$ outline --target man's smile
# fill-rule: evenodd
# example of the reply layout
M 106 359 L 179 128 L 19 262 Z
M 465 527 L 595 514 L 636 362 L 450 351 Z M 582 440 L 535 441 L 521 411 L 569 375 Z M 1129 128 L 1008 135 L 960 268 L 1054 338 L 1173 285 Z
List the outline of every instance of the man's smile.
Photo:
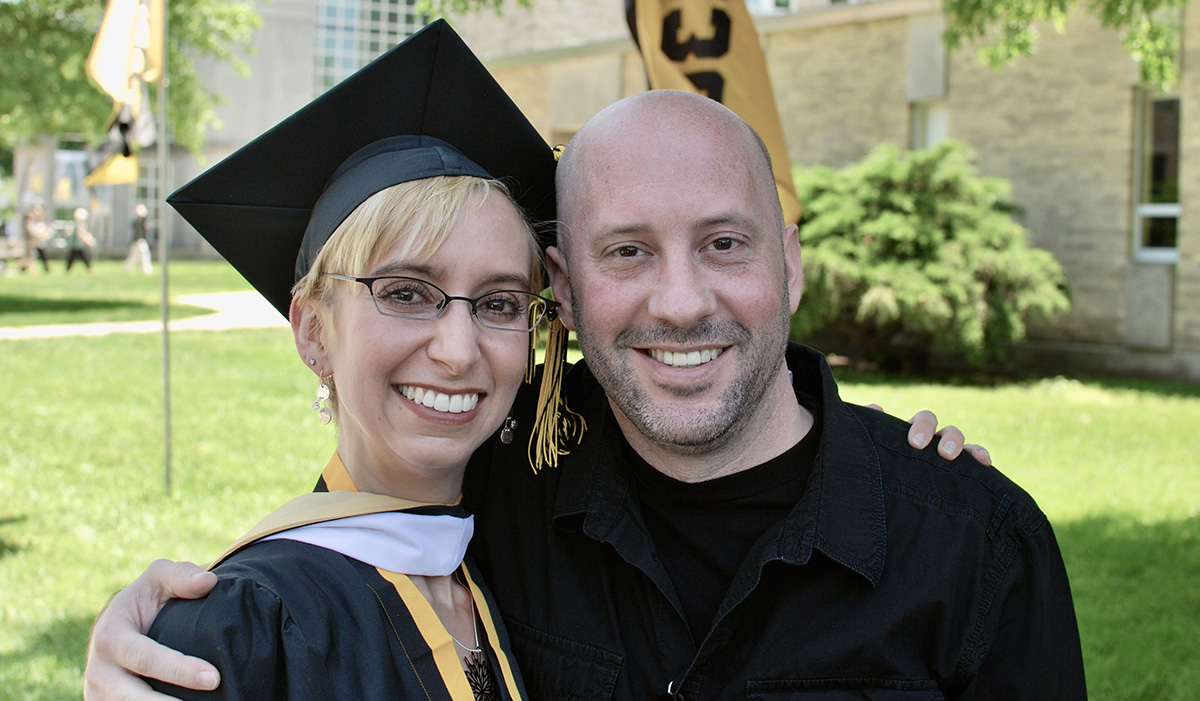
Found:
M 714 360 L 722 354 L 723 348 L 708 349 L 687 351 L 670 351 L 651 348 L 648 352 L 651 357 L 664 364 L 675 367 L 690 367 L 700 365 Z

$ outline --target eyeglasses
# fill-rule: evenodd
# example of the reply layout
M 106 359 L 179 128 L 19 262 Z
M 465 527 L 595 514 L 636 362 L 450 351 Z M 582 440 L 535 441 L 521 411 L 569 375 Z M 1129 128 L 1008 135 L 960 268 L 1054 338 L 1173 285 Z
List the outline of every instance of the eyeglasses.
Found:
M 504 331 L 529 332 L 537 328 L 543 317 L 553 321 L 557 316 L 558 303 L 527 291 L 513 290 L 496 290 L 474 298 L 449 295 L 433 284 L 416 278 L 391 276 L 377 277 L 355 277 L 323 272 L 326 277 L 361 283 L 367 286 L 378 312 L 385 316 L 416 320 L 431 320 L 441 317 L 451 301 L 460 300 L 469 303 L 473 317 L 483 327 Z

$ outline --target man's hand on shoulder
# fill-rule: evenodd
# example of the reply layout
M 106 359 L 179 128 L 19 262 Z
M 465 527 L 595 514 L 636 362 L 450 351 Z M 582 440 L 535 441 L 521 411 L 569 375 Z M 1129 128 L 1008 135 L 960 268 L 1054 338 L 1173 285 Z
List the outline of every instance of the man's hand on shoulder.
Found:
M 219 685 L 219 673 L 211 664 L 160 645 L 145 635 L 165 603 L 172 598 L 199 599 L 210 592 L 218 578 L 191 563 L 156 560 L 132 583 L 113 597 L 93 625 L 84 677 L 84 697 L 90 701 L 106 699 L 136 700 L 170 698 L 154 692 L 141 677 L 149 677 L 190 689 L 211 690 Z

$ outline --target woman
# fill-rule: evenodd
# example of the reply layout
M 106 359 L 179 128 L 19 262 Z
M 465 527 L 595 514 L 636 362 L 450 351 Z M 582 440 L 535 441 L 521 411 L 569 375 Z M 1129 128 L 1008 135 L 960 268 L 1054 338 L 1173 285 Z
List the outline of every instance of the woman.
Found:
M 290 317 L 300 356 L 321 380 L 318 408 L 339 424 L 337 451 L 322 474 L 318 490 L 364 492 L 395 498 L 368 501 L 363 514 L 277 532 L 280 523 L 303 523 L 314 501 L 294 501 L 233 547 L 215 571 L 221 579 L 215 592 L 204 600 L 171 602 L 156 620 L 151 636 L 215 662 L 222 671 L 221 698 L 373 698 L 443 684 L 452 697 L 519 698 L 521 689 L 485 596 L 462 561 L 472 524 L 456 505 L 469 455 L 501 426 L 524 375 L 531 329 L 550 304 L 530 292 L 540 287 L 535 239 L 501 184 L 480 178 L 443 176 L 396 185 L 370 197 L 334 232 L 294 291 Z M 464 295 L 447 300 L 438 290 Z
M 378 98 L 380 80 L 403 91 L 409 66 L 430 52 L 442 57 L 450 39 L 429 28 L 176 193 L 168 201 L 290 319 L 298 353 L 319 381 L 315 407 L 322 422 L 337 421 L 337 450 L 321 474 L 315 493 L 298 497 L 266 518 L 215 561 L 219 584 L 205 600 L 169 602 L 150 629 L 151 638 L 217 664 L 223 683 L 210 695 L 159 685 L 181 696 L 236 699 L 357 698 L 514 699 L 525 695 L 494 606 L 463 557 L 474 523 L 459 504 L 464 470 L 472 453 L 501 428 L 526 373 L 538 326 L 556 304 L 535 294 L 542 289 L 539 243 L 509 189 L 476 161 L 500 161 L 477 131 L 495 127 L 498 113 L 525 121 L 511 104 L 487 105 L 489 123 L 405 134 L 409 123 L 440 123 L 410 100 L 393 106 Z M 507 131 L 516 148 L 536 154 L 504 153 L 501 175 L 528 196 L 549 199 L 554 156 L 531 128 L 518 123 Z M 339 139 L 313 139 L 310 130 L 328 129 L 331 108 L 351 112 Z M 307 143 L 299 170 L 279 152 Z M 257 200 L 271 178 L 281 200 Z M 286 213 L 291 207 L 305 210 L 307 222 Z M 289 276 L 297 282 L 289 290 L 278 283 Z

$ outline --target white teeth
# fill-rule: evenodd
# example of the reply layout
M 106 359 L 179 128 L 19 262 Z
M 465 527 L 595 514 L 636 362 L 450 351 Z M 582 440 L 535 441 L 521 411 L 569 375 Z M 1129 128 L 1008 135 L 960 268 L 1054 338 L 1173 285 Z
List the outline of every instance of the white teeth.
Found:
M 649 352 L 653 358 L 664 364 L 676 367 L 689 367 L 703 364 L 715 359 L 721 355 L 724 349 L 717 348 L 686 352 L 676 352 L 653 349 Z
M 461 413 L 473 410 L 476 406 L 479 398 L 477 393 L 458 394 L 450 395 L 410 385 L 401 385 L 401 391 L 405 397 L 414 402 L 441 412 L 452 413 Z

